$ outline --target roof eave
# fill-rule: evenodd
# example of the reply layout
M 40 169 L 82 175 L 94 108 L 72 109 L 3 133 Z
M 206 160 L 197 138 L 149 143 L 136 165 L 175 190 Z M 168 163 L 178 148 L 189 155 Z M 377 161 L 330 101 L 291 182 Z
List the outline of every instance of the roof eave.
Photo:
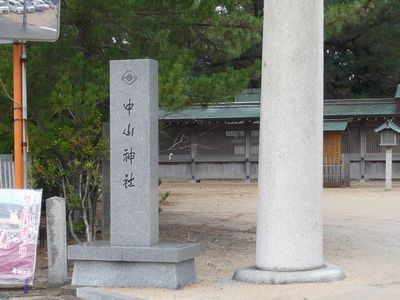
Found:
M 386 120 L 383 124 L 378 127 L 379 128 L 374 129 L 375 132 L 380 132 L 384 130 L 392 130 L 398 133 L 400 133 L 400 127 L 391 120 Z

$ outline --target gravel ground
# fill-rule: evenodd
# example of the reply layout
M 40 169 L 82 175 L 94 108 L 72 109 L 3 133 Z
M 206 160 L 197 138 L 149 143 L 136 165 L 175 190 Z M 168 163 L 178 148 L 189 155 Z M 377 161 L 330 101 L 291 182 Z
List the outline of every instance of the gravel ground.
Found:
M 149 299 L 294 299 L 298 300 L 327 299 L 400 299 L 400 269 L 398 265 L 400 261 L 400 187 L 396 184 L 393 191 L 384 191 L 383 182 L 374 183 L 363 186 L 354 184 L 352 188 L 336 188 L 324 189 L 324 250 L 325 262 L 337 265 L 343 269 L 347 277 L 342 281 L 330 283 L 283 285 L 254 285 L 235 282 L 230 279 L 236 269 L 254 264 L 255 260 L 256 183 L 249 184 L 238 181 L 203 181 L 198 184 L 183 182 L 164 182 L 161 187 L 161 192 L 171 191 L 171 195 L 162 207 L 161 218 L 161 238 L 166 240 L 201 242 L 202 254 L 196 261 L 199 282 L 180 290 L 150 289 L 116 289 L 116 291 Z
M 356 183 L 350 188 L 336 188 L 324 189 L 324 250 L 325 262 L 337 265 L 343 269 L 347 277 L 342 281 L 329 283 L 282 285 L 257 285 L 240 283 L 230 280 L 235 270 L 255 263 L 256 183 L 246 183 L 239 181 L 202 181 L 201 183 L 177 182 L 164 182 L 160 188 L 160 193 L 171 192 L 171 196 L 162 204 L 160 233 L 162 240 L 199 242 L 202 249 L 201 255 L 196 260 L 198 282 L 188 287 L 178 290 L 154 289 L 114 289 L 114 291 L 147 299 L 291 299 L 299 300 L 336 299 L 357 299 L 373 300 L 400 299 L 400 269 L 398 265 L 400 261 L 400 186 L 396 183 L 393 191 L 384 191 L 384 182 L 369 183 L 362 186 Z M 48 289 L 45 285 L 46 276 L 45 261 L 46 253 L 41 252 L 38 269 L 38 280 L 28 299 L 73 299 L 70 289 Z M 22 292 L 4 291 L 0 290 L 0 299 L 4 296 L 20 297 Z

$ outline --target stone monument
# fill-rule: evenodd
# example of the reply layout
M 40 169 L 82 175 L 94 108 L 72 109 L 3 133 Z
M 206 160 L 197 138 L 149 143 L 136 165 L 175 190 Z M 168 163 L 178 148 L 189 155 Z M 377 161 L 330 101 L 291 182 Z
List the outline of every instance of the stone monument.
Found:
M 322 224 L 322 199 L 323 95 L 323 0 L 312 1 L 264 0 L 264 19 L 260 132 L 256 253 L 256 266 L 237 271 L 233 277 L 238 280 L 257 283 L 278 284 L 301 282 L 312 282 L 338 280 L 345 276 L 336 266 L 322 264 L 323 247 Z
M 57 197 L 53 197 L 46 200 L 47 241 L 48 257 L 48 283 L 51 285 L 59 285 L 64 284 L 68 281 L 67 258 L 67 245 L 66 222 L 66 202 L 64 198 Z
M 72 285 L 81 286 L 145 287 L 177 288 L 193 283 L 196 279 L 194 259 L 200 252 L 199 244 L 159 243 L 158 149 L 158 68 L 156 60 L 135 60 L 111 61 L 110 68 L 110 141 L 111 155 L 110 164 L 111 172 L 110 176 L 111 196 L 110 241 L 97 241 L 92 243 L 68 247 L 68 258 L 75 261 L 72 281 Z

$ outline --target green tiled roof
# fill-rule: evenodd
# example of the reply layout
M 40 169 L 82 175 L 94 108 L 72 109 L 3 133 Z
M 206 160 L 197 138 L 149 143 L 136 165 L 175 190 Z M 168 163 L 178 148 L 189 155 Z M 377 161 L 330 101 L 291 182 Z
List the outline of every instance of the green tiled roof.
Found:
M 259 104 L 253 105 L 240 105 L 231 103 L 233 104 L 222 105 L 198 106 L 192 106 L 176 112 L 163 112 L 164 117 L 160 118 L 166 121 L 176 121 L 199 120 L 255 120 L 259 119 L 260 111 Z
M 400 101 L 392 98 L 389 99 L 384 98 L 380 99 L 347 99 L 341 100 L 326 100 L 324 104 L 324 117 L 364 117 L 387 116 L 394 116 L 398 114 L 398 106 L 400 105 Z
M 174 112 L 162 112 L 160 119 L 168 121 L 213 120 L 258 120 L 260 113 L 260 102 L 233 102 L 206 106 L 196 105 Z M 350 99 L 328 100 L 324 100 L 324 118 L 329 119 L 367 117 L 388 117 L 400 115 L 400 99 L 388 98 L 390 99 L 383 98 L 381 99 Z
M 344 131 L 347 127 L 348 121 L 329 121 L 325 120 L 324 123 L 323 130 L 326 131 Z

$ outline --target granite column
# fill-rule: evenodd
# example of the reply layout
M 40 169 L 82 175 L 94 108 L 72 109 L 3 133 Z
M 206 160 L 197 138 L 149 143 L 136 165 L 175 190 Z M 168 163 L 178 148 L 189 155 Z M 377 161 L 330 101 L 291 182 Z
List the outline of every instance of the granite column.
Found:
M 323 1 L 264 0 L 264 19 L 260 132 L 256 256 L 256 266 L 238 271 L 234 277 L 239 280 L 261 283 L 281 283 L 327 281 L 343 278 L 343 273 L 334 266 L 323 264 L 322 209 L 322 200 L 323 176 L 322 172 L 323 136 Z

